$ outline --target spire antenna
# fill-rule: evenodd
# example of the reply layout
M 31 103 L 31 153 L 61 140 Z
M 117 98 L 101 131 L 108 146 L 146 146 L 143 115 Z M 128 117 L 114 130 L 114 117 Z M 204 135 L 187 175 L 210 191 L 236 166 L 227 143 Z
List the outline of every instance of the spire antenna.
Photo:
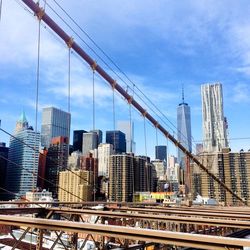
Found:
M 184 103 L 184 85 L 182 83 L 182 103 Z

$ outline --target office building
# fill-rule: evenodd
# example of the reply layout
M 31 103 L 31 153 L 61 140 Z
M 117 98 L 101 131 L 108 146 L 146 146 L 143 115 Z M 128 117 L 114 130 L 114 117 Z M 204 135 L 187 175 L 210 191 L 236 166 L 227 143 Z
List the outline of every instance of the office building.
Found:
M 79 170 L 81 166 L 81 157 L 83 156 L 81 152 L 82 151 L 76 151 L 72 152 L 70 156 L 68 158 L 68 169 L 73 170 Z
M 98 145 L 98 136 L 96 132 L 88 132 L 83 134 L 82 151 L 83 156 L 85 156 L 89 154 L 91 150 L 97 149 Z
M 73 151 L 82 151 L 83 135 L 85 133 L 87 133 L 87 131 L 83 130 L 74 130 L 73 133 Z
M 177 110 L 177 136 L 178 140 L 188 151 L 192 152 L 192 148 L 191 131 L 191 122 L 190 109 L 189 105 L 185 102 L 184 97 L 184 91 L 182 91 L 182 102 L 178 105 Z M 186 162 L 185 158 L 186 158 L 185 154 L 179 149 L 178 150 L 178 163 L 180 164 L 181 168 L 186 169 Z
M 155 159 L 163 161 L 167 161 L 167 146 L 161 145 L 157 145 L 159 146 L 155 146 Z
M 111 156 L 114 152 L 113 149 L 113 145 L 111 144 L 103 143 L 98 146 L 98 176 L 110 177 L 109 176 L 109 164 L 110 154 Z
M 160 178 L 165 176 L 167 168 L 167 164 L 166 161 L 159 160 L 155 160 L 150 162 L 155 166 L 156 174 L 157 178 Z
M 61 171 L 63 171 L 67 169 L 68 156 L 68 138 L 66 137 L 60 136 L 58 137 L 52 138 L 51 141 L 50 145 L 48 149 L 46 163 L 46 175 L 45 173 L 46 179 L 45 184 L 45 188 L 51 192 L 52 192 L 54 197 L 57 197 L 58 193 L 59 173 Z
M 97 146 L 102 143 L 103 138 L 103 134 L 101 130 L 90 130 L 90 132 L 95 132 L 97 135 Z
M 7 177 L 6 181 L 7 189 L 13 193 L 13 195 L 9 194 L 9 199 L 25 197 L 26 192 L 33 191 L 36 187 L 38 169 L 38 165 L 40 138 L 40 133 L 36 133 L 33 128 L 29 126 L 24 111 L 18 121 L 17 120 L 15 132 L 15 137 L 11 137 L 10 141 L 9 150 L 9 161 L 7 169 Z
M 113 130 L 115 131 L 106 131 L 106 143 L 111 144 L 113 145 L 114 151 L 117 154 L 125 153 L 126 151 L 126 143 L 125 134 L 122 132 L 118 130 Z
M 135 149 L 136 145 L 134 139 L 134 124 L 131 120 L 131 124 L 130 121 L 118 121 L 117 127 L 118 129 L 119 130 L 125 134 L 126 142 L 126 152 L 129 153 L 135 153 Z
M 202 104 L 202 110 L 203 142 L 203 152 L 217 152 L 222 150 L 222 148 L 228 147 L 227 130 L 227 124 L 225 116 L 224 118 L 223 103 L 223 99 L 222 86 L 219 82 L 214 84 L 205 84 L 201 86 Z
M 137 192 L 145 192 L 150 190 L 147 190 L 147 186 L 148 188 L 149 186 L 147 178 L 146 159 L 147 158 L 139 156 L 135 156 L 134 159 L 134 191 Z
M 41 145 L 48 148 L 50 144 L 52 138 L 60 136 L 70 138 L 70 129 L 71 115 L 67 112 L 61 110 L 54 107 L 46 107 L 48 108 L 43 108 L 42 113 L 42 117 L 41 138 Z
M 123 202 L 132 202 L 133 200 L 134 182 L 133 178 L 134 176 L 134 157 L 131 155 L 122 154 L 118 154 L 116 155 L 111 155 L 110 158 L 109 165 L 110 163 L 109 172 L 109 197 L 110 201 Z
M 72 171 L 63 171 L 59 173 L 59 191 L 58 198 L 60 202 L 77 202 L 92 201 L 93 193 L 93 172 L 91 171 L 79 170 L 76 170 Z
M 90 154 L 81 157 L 80 164 L 80 168 L 81 170 L 92 171 L 94 175 L 94 179 L 95 183 L 97 181 L 98 173 L 98 159 L 93 157 L 93 155 L 92 153 L 88 153 Z
M 8 155 L 9 149 L 10 148 L 6 147 L 6 144 L 2 142 L 0 142 L 0 187 L 5 189 L 6 174 L 8 162 Z M 6 194 L 1 188 L 0 193 L 0 200 L 2 200 L 6 199 Z
M 45 148 L 41 150 L 40 149 L 39 155 L 39 159 L 38 174 L 37 183 L 37 187 L 42 190 L 45 189 L 46 166 L 46 162 L 48 150 Z

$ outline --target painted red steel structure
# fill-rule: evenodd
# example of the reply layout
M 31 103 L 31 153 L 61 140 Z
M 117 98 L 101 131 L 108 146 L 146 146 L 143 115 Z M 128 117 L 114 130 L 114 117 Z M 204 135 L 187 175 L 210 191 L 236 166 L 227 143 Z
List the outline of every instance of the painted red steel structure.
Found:
M 65 31 L 50 18 L 40 6 L 32 0 L 22 0 L 22 2 L 26 4 L 35 14 L 39 19 L 44 21 L 67 45 L 68 47 L 73 49 L 77 54 L 89 64 L 92 69 L 99 73 L 99 75 L 103 78 L 110 84 L 112 88 L 118 91 L 128 102 L 128 103 L 132 105 L 146 118 L 157 128 L 170 140 L 187 156 L 194 162 L 204 171 L 210 176 L 226 190 L 244 204 L 246 204 L 246 201 L 236 194 L 229 188 L 217 177 L 213 174 L 198 160 L 180 143 L 160 124 L 155 120 L 151 114 L 150 114 L 136 101 L 117 83 L 115 79 L 114 79 L 85 52 Z

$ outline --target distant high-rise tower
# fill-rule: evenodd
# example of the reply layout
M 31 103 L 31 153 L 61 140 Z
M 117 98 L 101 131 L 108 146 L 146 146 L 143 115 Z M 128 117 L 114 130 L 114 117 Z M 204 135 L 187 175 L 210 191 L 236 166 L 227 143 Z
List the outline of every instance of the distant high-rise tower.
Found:
M 131 125 L 129 121 L 118 121 L 118 130 L 119 130 L 125 134 L 126 140 L 126 152 L 129 153 L 135 153 L 135 149 L 134 134 L 134 124 L 135 123 L 131 122 Z
M 102 143 L 103 134 L 101 130 L 96 130 L 98 129 L 94 130 L 90 130 L 90 132 L 95 132 L 97 135 L 97 143 L 98 145 L 97 146 Z
M 191 123 L 190 108 L 184 99 L 184 91 L 182 88 L 182 102 L 178 105 L 177 110 L 177 137 L 179 142 L 187 149 L 191 152 L 192 150 L 191 131 Z M 180 164 L 181 168 L 185 169 L 186 164 L 185 163 L 185 155 L 179 148 L 178 151 L 178 163 Z
M 225 116 L 224 118 L 223 105 L 223 97 L 222 86 L 219 82 L 214 84 L 205 84 L 201 86 L 202 104 L 202 111 L 203 123 L 202 121 L 203 129 L 203 152 L 214 152 L 221 151 L 222 148 L 228 147 L 227 130 L 227 124 Z
M 131 202 L 133 201 L 134 179 L 133 177 L 134 173 L 134 157 L 131 155 L 121 154 L 117 154 L 119 155 L 112 155 L 110 156 L 109 165 L 109 197 L 110 201 L 123 202 Z
M 113 146 L 114 145 L 110 144 L 103 143 L 98 146 L 98 176 L 102 176 L 109 177 L 109 161 L 110 155 L 114 154 L 113 153 Z
M 21 196 L 25 196 L 26 192 L 32 191 L 33 188 L 36 188 L 38 165 L 39 154 L 40 134 L 35 132 L 32 127 L 28 127 L 28 122 L 23 111 L 20 119 L 16 122 L 15 137 L 11 137 L 10 141 L 9 152 L 9 163 L 7 169 L 7 180 L 6 178 L 7 189 L 14 193 L 8 198 L 20 198 Z
M 167 146 L 161 145 L 157 145 L 159 146 L 155 146 L 155 159 L 157 159 L 163 161 L 165 161 L 163 160 L 167 161 Z
M 85 156 L 89 154 L 90 150 L 97 149 L 98 145 L 98 136 L 96 132 L 87 132 L 89 133 L 84 133 L 83 135 L 82 152 L 83 156 Z
M 82 151 L 83 135 L 85 133 L 87 133 L 87 131 L 83 130 L 74 130 L 73 133 L 73 150 L 75 151 L 80 150 L 78 151 Z
M 67 112 L 61 110 L 54 107 L 46 107 L 48 108 L 43 108 L 42 115 L 41 139 L 41 145 L 48 148 L 50 144 L 52 138 L 60 136 L 62 136 L 70 138 L 70 125 L 71 115 Z
M 67 169 L 68 155 L 68 139 L 69 138 L 60 136 L 58 137 L 52 138 L 51 141 L 50 145 L 48 149 L 46 163 L 46 167 L 45 178 L 49 181 L 45 181 L 45 188 L 52 192 L 54 196 L 56 196 L 57 198 L 58 190 L 59 176 L 59 172 Z
M 112 144 L 114 149 L 114 152 L 119 154 L 120 153 L 125 153 L 126 151 L 126 143 L 125 134 L 122 132 L 118 130 L 113 130 L 115 131 L 106 131 L 106 143 Z

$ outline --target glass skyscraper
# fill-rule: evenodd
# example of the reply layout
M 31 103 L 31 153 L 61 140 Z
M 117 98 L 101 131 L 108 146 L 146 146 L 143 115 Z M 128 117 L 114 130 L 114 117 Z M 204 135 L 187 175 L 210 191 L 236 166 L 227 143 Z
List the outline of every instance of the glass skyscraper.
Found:
M 190 108 L 188 104 L 184 102 L 184 91 L 182 94 L 182 103 L 179 104 L 177 108 L 177 136 L 178 140 L 185 148 L 191 152 L 192 152 L 192 148 L 191 131 L 191 123 Z M 178 164 L 179 162 L 181 168 L 185 169 L 186 164 L 185 163 L 185 155 L 179 148 L 178 151 Z
M 119 130 L 125 134 L 126 140 L 126 152 L 129 153 L 135 153 L 135 149 L 134 132 L 134 123 L 129 121 L 118 121 L 118 127 L 117 125 L 118 130 Z
M 157 145 L 159 146 L 155 146 L 155 159 L 157 159 L 163 161 L 165 161 L 163 160 L 167 161 L 167 146 L 163 145 Z
M 70 129 L 71 115 L 67 112 L 61 110 L 54 107 L 46 107 L 48 108 L 43 108 L 42 115 L 41 139 L 41 145 L 44 147 L 48 148 L 50 144 L 52 138 L 60 136 L 62 136 L 70 138 Z
M 9 196 L 9 198 L 20 198 L 21 196 L 25 196 L 26 192 L 32 191 L 33 187 L 36 188 L 38 168 L 39 151 L 40 137 L 40 133 L 36 133 L 33 128 L 28 126 L 28 122 L 26 118 L 23 112 L 21 116 L 17 122 L 14 137 L 11 137 L 10 141 L 9 150 L 9 161 L 7 169 L 7 178 L 6 185 L 8 190 L 15 194 Z M 34 186 L 32 185 L 34 181 Z
M 117 153 L 125 153 L 126 151 L 126 143 L 125 134 L 122 132 L 118 130 L 113 130 L 115 131 L 106 131 L 106 143 L 112 144 L 114 149 L 114 152 Z

